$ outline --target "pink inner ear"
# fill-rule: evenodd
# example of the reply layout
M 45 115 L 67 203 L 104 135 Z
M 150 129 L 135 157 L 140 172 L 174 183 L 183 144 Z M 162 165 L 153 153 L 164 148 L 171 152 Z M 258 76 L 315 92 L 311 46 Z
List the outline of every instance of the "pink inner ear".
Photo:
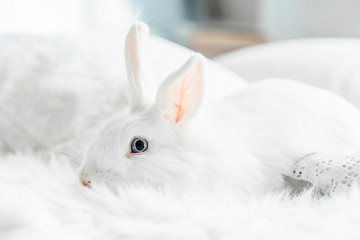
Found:
M 196 109 L 200 102 L 201 96 L 201 78 L 200 74 L 201 68 L 200 63 L 198 63 L 189 74 L 186 75 L 180 83 L 179 86 L 176 86 L 173 91 L 174 96 L 176 96 L 176 100 L 173 105 L 174 109 L 173 113 L 175 113 L 175 123 L 179 122 L 183 119 L 185 115 L 191 115 Z
M 138 71 L 140 67 L 139 57 L 139 40 L 137 37 L 138 32 L 135 32 L 139 30 L 138 29 L 134 29 L 132 33 L 129 37 L 127 44 L 127 48 L 129 52 L 128 57 L 131 59 L 126 59 L 129 61 L 128 63 L 131 69 L 131 71 Z M 137 78 L 133 79 L 137 82 L 138 82 L 138 79 Z M 138 73 L 133 73 L 136 74 Z

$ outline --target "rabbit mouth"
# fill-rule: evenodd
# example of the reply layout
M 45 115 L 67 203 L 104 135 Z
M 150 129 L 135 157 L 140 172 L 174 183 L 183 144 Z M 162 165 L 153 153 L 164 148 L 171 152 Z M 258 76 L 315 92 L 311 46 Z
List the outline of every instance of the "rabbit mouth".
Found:
M 80 183 L 85 187 L 89 188 L 94 186 L 95 185 L 104 185 L 108 187 L 114 186 L 121 182 L 121 178 L 120 177 L 116 178 L 113 174 L 110 173 L 110 171 L 103 171 L 91 169 L 83 168 L 81 170 L 80 168 L 79 179 Z

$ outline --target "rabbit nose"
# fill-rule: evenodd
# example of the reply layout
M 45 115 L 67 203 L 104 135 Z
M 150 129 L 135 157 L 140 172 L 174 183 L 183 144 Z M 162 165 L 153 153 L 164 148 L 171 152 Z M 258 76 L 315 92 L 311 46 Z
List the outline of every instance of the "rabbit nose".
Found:
M 81 180 L 82 185 L 86 187 L 90 187 L 90 185 L 91 181 L 89 180 Z
M 80 181 L 82 185 L 86 187 L 90 187 L 91 182 L 88 177 L 84 174 L 84 173 L 83 171 L 80 175 Z

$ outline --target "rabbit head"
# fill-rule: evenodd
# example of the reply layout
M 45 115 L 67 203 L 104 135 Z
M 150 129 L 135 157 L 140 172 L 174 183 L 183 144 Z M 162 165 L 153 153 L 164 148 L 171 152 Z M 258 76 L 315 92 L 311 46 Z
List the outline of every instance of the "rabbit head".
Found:
M 191 140 L 191 136 L 187 135 L 185 130 L 189 123 L 195 116 L 201 104 L 203 97 L 204 69 L 204 58 L 199 54 L 195 54 L 182 66 L 176 71 L 169 75 L 158 88 L 155 93 L 146 52 L 146 43 L 149 31 L 147 26 L 142 23 L 135 23 L 126 37 L 125 52 L 126 65 L 129 83 L 129 97 L 130 111 L 114 118 L 104 125 L 89 147 L 80 170 L 80 179 L 83 185 L 88 185 L 92 182 L 105 182 L 111 185 L 116 185 L 120 183 L 145 183 L 153 185 L 162 185 L 168 182 L 175 182 L 179 179 L 192 177 L 187 169 L 194 164 L 187 154 L 191 149 L 191 145 L 186 139 Z

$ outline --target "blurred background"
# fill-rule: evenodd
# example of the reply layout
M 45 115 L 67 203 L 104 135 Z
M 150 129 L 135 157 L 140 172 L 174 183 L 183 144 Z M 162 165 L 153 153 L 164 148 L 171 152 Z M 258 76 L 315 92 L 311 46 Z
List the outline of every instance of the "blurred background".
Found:
M 295 38 L 318 37 L 360 37 L 360 0 L 218 0 L 78 0 L 0 0 L 0 34 L 13 33 L 24 33 L 45 34 L 93 32 L 98 33 L 115 33 L 126 30 L 133 21 L 140 20 L 147 22 L 150 26 L 152 33 L 198 51 L 210 58 L 238 48 L 270 41 Z

